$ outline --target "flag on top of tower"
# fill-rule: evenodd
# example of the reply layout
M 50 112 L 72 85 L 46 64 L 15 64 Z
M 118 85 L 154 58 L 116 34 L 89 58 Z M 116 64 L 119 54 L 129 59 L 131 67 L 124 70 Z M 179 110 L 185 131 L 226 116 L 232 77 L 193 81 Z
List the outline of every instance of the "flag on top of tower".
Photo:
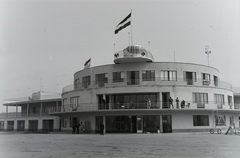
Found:
M 131 12 L 127 17 L 122 20 L 117 26 L 115 30 L 115 34 L 117 34 L 117 33 L 131 24 Z
M 90 59 L 86 61 L 84 65 L 84 69 L 86 69 L 90 67 L 91 65 L 91 57 Z

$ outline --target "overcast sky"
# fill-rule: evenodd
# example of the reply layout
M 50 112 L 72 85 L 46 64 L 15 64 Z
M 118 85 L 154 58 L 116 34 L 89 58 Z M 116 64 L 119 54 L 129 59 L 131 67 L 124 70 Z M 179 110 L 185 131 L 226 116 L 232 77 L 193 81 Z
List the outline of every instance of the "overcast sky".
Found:
M 207 65 L 207 56 L 204 51 L 206 45 L 209 45 L 212 52 L 210 55 L 210 66 L 216 67 L 220 72 L 220 80 L 231 83 L 235 87 L 240 87 L 240 6 L 239 0 L 159 0 L 152 1 L 148 0 L 130 1 L 104 0 L 106 1 L 72 0 L 0 0 L 0 101 L 2 105 L 4 99 L 24 97 L 40 90 L 41 77 L 42 79 L 42 90 L 46 92 L 61 92 L 63 87 L 73 83 L 73 74 L 77 71 L 83 69 L 84 62 L 92 57 L 92 66 L 108 64 L 113 64 L 114 43 L 116 43 L 115 51 L 121 50 L 128 45 L 128 33 L 131 27 L 128 27 L 115 35 L 114 32 L 116 25 L 128 15 L 132 9 L 132 22 L 133 44 L 140 45 L 148 49 L 148 40 L 151 43 L 150 48 L 156 62 L 160 61 L 174 61 L 174 51 L 176 61 L 181 62 L 187 62 Z M 5 108 L 0 104 L 0 112 L 5 112 Z

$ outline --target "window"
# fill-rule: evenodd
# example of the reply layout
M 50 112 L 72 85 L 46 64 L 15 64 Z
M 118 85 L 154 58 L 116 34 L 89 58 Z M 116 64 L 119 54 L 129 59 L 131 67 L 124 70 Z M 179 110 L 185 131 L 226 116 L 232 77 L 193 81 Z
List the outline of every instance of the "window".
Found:
M 202 81 L 203 85 L 209 85 L 210 83 L 210 74 L 204 73 L 202 73 Z
M 198 81 L 196 79 L 196 72 L 190 72 L 184 71 L 183 73 L 184 81 L 187 81 L 187 85 L 193 85 L 193 81 L 194 82 Z
M 90 85 L 91 85 L 91 76 L 84 76 L 86 77 L 82 77 L 82 85 L 85 89 L 86 88 Z
M 64 128 L 68 127 L 67 126 L 67 118 L 62 118 L 61 122 L 61 126 Z
M 80 83 L 80 80 L 78 79 L 77 78 L 74 82 L 74 89 L 79 89 L 80 88 L 80 84 L 79 86 Z
M 226 119 L 225 115 L 215 115 L 215 125 L 218 126 L 226 126 Z
M 217 108 L 220 109 L 224 108 L 221 106 L 224 105 L 224 95 L 222 94 L 214 94 L 215 102 L 213 103 L 217 104 Z
M 193 115 L 193 126 L 209 126 L 209 116 L 207 115 Z
M 232 108 L 232 96 L 228 96 L 228 104 L 230 107 L 231 110 Z
M 4 121 L 0 121 L 0 130 L 4 130 Z
M 153 70 L 147 71 L 143 70 L 145 71 L 142 71 L 142 80 L 145 81 L 155 81 L 155 71 Z
M 113 82 L 123 82 L 124 80 L 124 72 L 113 72 Z
M 62 104 L 63 102 L 63 111 L 65 111 L 65 108 L 67 104 L 67 99 L 65 99 L 67 98 L 63 99 Z
M 214 76 L 214 85 L 217 86 L 218 86 L 218 77 L 216 76 Z
M 79 98 L 81 97 L 77 96 L 79 97 L 71 97 L 70 100 L 70 107 L 72 107 L 72 111 L 77 111 L 77 109 L 79 105 Z
M 205 108 L 205 104 L 209 103 L 208 102 L 208 94 L 206 93 L 193 93 L 193 102 L 196 103 L 197 103 L 197 108 Z
M 95 83 L 98 84 L 99 84 L 100 87 L 105 85 L 104 84 L 104 83 L 108 83 L 108 74 L 107 73 L 103 73 L 101 74 L 97 74 L 95 75 L 96 79 Z
M 177 81 L 177 71 L 169 71 L 165 70 L 167 71 L 164 70 L 162 71 L 161 72 L 161 80 L 166 81 Z

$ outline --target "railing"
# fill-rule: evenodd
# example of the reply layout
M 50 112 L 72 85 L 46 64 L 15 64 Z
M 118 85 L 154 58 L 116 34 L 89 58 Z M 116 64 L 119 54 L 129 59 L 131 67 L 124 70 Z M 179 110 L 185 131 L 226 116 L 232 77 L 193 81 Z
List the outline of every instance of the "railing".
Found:
M 62 112 L 82 111 L 88 111 L 107 110 L 120 110 L 127 109 L 131 110 L 142 109 L 189 109 L 207 109 L 218 110 L 222 109 L 229 110 L 234 109 L 233 106 L 227 104 L 221 104 L 221 106 L 213 101 L 209 102 L 201 102 L 185 101 L 185 103 L 180 101 L 179 102 L 173 101 L 173 103 L 167 102 L 151 102 L 150 104 L 146 102 L 136 102 L 114 103 L 82 103 L 74 105 L 73 104 L 69 105 L 69 104 L 64 105 L 64 109 L 62 109 Z
M 128 79 L 122 79 L 122 82 L 119 82 L 119 79 L 113 80 L 108 79 L 108 83 L 100 82 L 98 80 L 97 85 L 95 81 L 90 82 L 90 85 L 86 85 L 86 82 L 74 84 L 69 85 L 63 88 L 62 91 L 64 93 L 76 90 L 80 90 L 93 88 L 106 87 L 120 87 L 129 86 L 140 85 L 145 86 L 149 85 L 150 86 L 157 85 L 161 86 L 162 85 L 179 85 L 183 86 L 186 85 L 191 86 L 195 86 L 221 88 L 225 89 L 232 90 L 232 85 L 226 82 L 220 81 L 209 80 L 211 81 L 202 80 L 201 78 L 194 79 L 172 78 L 162 78 L 158 77 L 160 78 L 152 78 L 148 80 L 150 81 L 143 81 L 147 79 L 136 79 L 132 80 Z

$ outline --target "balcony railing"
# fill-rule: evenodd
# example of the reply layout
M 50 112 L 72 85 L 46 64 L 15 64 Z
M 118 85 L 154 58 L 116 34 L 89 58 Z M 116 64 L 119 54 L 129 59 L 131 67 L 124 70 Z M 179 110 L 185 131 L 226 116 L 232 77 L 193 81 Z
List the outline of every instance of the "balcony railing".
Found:
M 218 110 L 222 109 L 229 110 L 234 109 L 233 106 L 224 103 L 220 107 L 219 104 L 212 101 L 210 102 L 201 102 L 185 101 L 185 103 L 180 102 L 178 103 L 174 101 L 171 105 L 169 102 L 151 102 L 150 104 L 146 102 L 141 102 L 133 103 L 134 102 L 121 103 L 81 103 L 74 105 L 64 105 L 64 107 L 61 112 L 83 111 L 88 111 L 107 110 L 127 110 L 146 109 L 180 109 L 178 110 L 185 109 L 201 109 Z
M 100 82 L 93 81 L 88 85 L 87 86 L 85 82 L 83 83 L 80 82 L 76 84 L 72 84 L 65 87 L 62 90 L 63 93 L 72 91 L 77 90 L 79 90 L 103 87 L 121 87 L 128 86 L 141 85 L 145 86 L 147 85 L 151 86 L 156 85 L 178 85 L 182 86 L 186 85 L 191 86 L 212 87 L 221 88 L 225 89 L 232 90 L 232 85 L 226 82 L 213 80 L 206 81 L 199 78 L 197 79 L 192 79 L 174 78 L 152 78 L 148 80 L 150 81 L 142 81 L 146 79 L 122 79 L 121 78 L 122 82 L 116 82 L 116 80 L 110 80 L 109 78 L 107 83 L 105 82 L 102 84 L 97 84 Z

